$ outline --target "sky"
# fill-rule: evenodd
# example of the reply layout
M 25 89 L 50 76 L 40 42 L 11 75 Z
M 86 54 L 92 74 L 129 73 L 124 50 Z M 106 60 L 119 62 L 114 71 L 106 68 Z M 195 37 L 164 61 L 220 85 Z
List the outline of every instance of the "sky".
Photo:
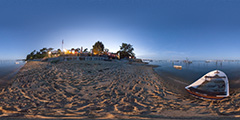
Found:
M 240 0 L 0 0 L 0 59 L 22 59 L 33 50 L 39 50 L 44 47 L 51 47 L 55 49 L 61 48 L 62 41 L 64 38 L 64 48 L 68 49 L 81 47 L 91 49 L 95 42 L 100 41 L 112 52 L 118 52 L 122 43 L 132 44 L 137 58 L 162 59 L 160 60 L 178 59 L 182 60 L 187 58 L 191 60 L 218 59 L 240 59 Z

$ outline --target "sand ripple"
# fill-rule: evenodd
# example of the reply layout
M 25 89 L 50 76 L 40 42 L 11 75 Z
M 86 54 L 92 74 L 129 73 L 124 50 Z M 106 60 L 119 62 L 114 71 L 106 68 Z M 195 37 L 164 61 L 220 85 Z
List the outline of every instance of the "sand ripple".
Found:
M 153 71 L 152 66 L 148 66 L 143 64 L 135 63 L 130 64 L 121 62 L 86 61 L 74 62 L 63 62 L 55 64 L 40 62 L 29 62 L 21 69 L 13 83 L 11 85 L 1 89 L 0 94 L 0 117 L 24 117 L 28 118 L 65 119 L 74 119 L 95 118 L 99 119 L 120 118 L 129 118 L 142 119 L 147 118 L 184 117 L 201 116 L 199 117 L 222 116 L 227 115 L 239 117 L 240 111 L 240 93 L 236 91 L 231 93 L 231 97 L 220 101 L 205 101 L 194 98 L 188 95 L 183 95 L 172 92 L 158 75 Z

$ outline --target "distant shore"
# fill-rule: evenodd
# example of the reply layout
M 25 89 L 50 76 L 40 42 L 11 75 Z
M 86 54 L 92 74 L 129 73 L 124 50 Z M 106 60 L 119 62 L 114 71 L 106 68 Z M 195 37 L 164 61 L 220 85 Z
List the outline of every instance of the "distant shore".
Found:
M 218 117 L 225 119 L 231 117 L 239 117 L 240 110 L 238 106 L 240 102 L 240 95 L 239 91 L 232 92 L 230 97 L 219 101 L 207 101 L 196 99 L 188 95 L 177 94 L 173 91 L 171 91 L 171 81 L 155 73 L 152 66 L 137 62 L 117 61 L 64 61 L 55 63 L 34 61 L 28 63 L 19 71 L 14 80 L 10 85 L 0 89 L 0 117 L 36 118 L 55 119 L 83 119 L 87 118 L 106 119 L 116 118 L 123 119 L 138 119 L 169 118 L 173 119 L 182 118 L 199 118 L 203 119 L 209 117 L 211 118 Z M 174 86 L 178 86 L 175 82 Z

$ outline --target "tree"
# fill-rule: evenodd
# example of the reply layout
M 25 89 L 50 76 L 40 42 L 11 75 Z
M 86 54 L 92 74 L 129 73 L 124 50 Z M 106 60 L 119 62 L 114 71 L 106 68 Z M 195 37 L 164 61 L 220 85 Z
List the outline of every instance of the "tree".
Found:
M 103 43 L 99 41 L 97 41 L 93 46 L 93 52 L 94 54 L 101 55 L 103 53 L 104 47 Z
M 57 54 L 61 54 L 61 50 L 59 48 L 57 51 Z
M 44 48 L 40 49 L 40 51 L 42 54 L 47 52 L 47 48 Z
M 88 48 L 85 48 L 83 52 L 88 52 Z
M 27 55 L 26 60 L 32 59 L 30 60 L 34 59 L 36 50 L 33 51 L 29 54 Z
M 37 51 L 35 50 L 31 52 L 31 53 L 27 55 L 26 60 L 38 59 L 43 58 L 48 56 L 48 52 L 53 50 L 53 48 L 43 48 L 41 49 L 39 50 L 41 51 Z M 61 52 L 61 51 L 59 48 L 60 52 Z
M 28 60 L 32 59 L 30 54 L 28 54 L 26 58 L 26 60 Z
M 71 48 L 71 52 L 75 50 L 74 48 Z
M 75 52 L 80 52 L 80 48 L 77 48 L 76 50 L 75 48 Z
M 109 51 L 110 50 L 106 48 L 105 50 L 104 48 L 104 55 L 107 55 Z
M 53 50 L 55 48 L 48 48 L 47 51 L 48 52 Z
M 38 52 L 34 55 L 34 59 L 38 59 L 43 57 L 42 56 L 41 52 L 37 51 Z
M 31 52 L 30 55 L 34 55 L 36 51 L 37 50 L 35 50 Z
M 105 48 L 107 49 L 104 49 L 104 52 L 109 52 L 109 49 Z
M 120 50 L 116 53 L 120 53 L 120 57 L 121 59 L 124 58 L 130 58 L 128 57 L 134 58 L 135 56 L 135 54 L 133 52 L 134 49 L 131 44 L 124 43 L 123 42 L 121 47 L 120 45 Z

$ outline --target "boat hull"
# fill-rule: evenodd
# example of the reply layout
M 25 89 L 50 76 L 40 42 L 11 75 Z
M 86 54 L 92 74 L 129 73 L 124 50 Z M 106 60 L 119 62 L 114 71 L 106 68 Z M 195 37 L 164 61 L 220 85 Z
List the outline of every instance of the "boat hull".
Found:
M 195 93 L 197 92 L 193 92 L 188 89 L 185 90 L 193 96 L 201 99 L 213 99 L 220 100 L 224 98 L 227 98 L 225 97 L 221 97 L 211 96 Z
M 193 83 L 188 86 L 185 87 L 186 91 L 190 93 L 192 95 L 199 98 L 204 99 L 214 99 L 219 100 L 225 98 L 229 96 L 229 88 L 228 79 L 225 73 L 221 71 L 217 70 L 215 70 L 206 74 L 202 77 Z M 214 90 L 219 90 L 220 91 L 214 92 L 212 91 L 213 89 L 210 88 L 206 89 L 200 89 L 205 83 L 205 87 L 206 87 L 208 83 L 208 87 L 209 86 L 218 86 L 217 89 L 214 87 Z

